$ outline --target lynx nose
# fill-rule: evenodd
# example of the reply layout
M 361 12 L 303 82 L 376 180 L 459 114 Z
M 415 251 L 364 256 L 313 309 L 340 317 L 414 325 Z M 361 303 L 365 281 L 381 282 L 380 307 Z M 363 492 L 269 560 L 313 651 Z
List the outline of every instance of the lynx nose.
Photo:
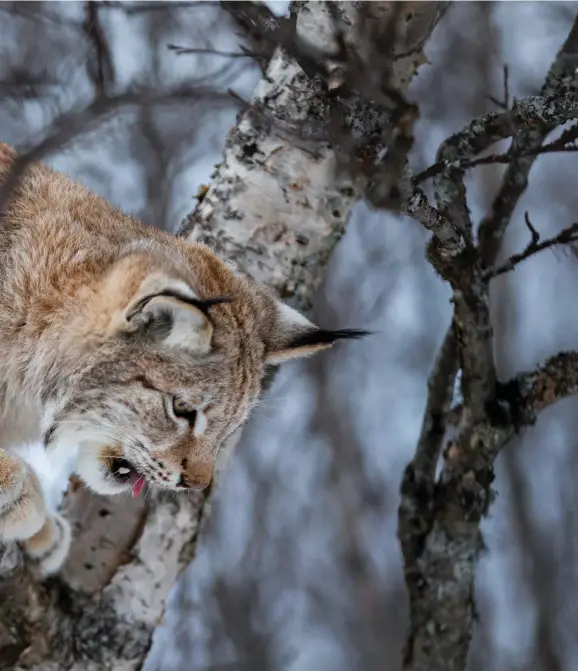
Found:
M 211 482 L 213 471 L 212 465 L 206 464 L 193 464 L 189 466 L 187 464 L 184 460 L 183 467 L 178 485 L 180 487 L 201 490 L 205 489 Z

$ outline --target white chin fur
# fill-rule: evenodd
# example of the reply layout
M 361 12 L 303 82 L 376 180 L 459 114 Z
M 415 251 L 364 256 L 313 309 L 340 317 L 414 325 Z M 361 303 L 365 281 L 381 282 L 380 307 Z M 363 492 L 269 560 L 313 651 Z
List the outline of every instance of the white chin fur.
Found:
M 84 446 L 79 451 L 77 462 L 76 472 L 86 485 L 99 494 L 106 495 L 113 495 L 128 491 L 131 485 L 126 485 L 118 484 L 106 477 L 104 470 L 101 463 L 98 458 L 99 450 L 97 447 L 92 447 Z

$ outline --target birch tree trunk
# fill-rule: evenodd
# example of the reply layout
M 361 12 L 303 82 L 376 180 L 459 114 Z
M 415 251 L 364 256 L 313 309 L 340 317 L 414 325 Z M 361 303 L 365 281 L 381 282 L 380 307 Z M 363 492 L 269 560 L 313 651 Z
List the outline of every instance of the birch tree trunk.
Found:
M 5 548 L 0 556 L 0 669 L 33 669 L 47 671 L 112 669 L 119 671 L 140 668 L 147 654 L 154 629 L 162 620 L 166 597 L 184 567 L 194 558 L 199 536 L 210 509 L 211 492 L 181 498 L 159 495 L 153 500 L 101 498 L 72 483 L 65 502 L 66 513 L 75 522 L 75 540 L 69 561 L 58 577 L 40 584 L 15 547 Z M 307 311 L 331 252 L 342 235 L 353 204 L 361 197 L 362 186 L 337 168 L 336 153 L 328 140 L 299 142 L 291 131 L 298 128 L 314 137 L 326 102 L 326 91 L 318 78 L 308 76 L 286 50 L 278 47 L 249 105 L 227 137 L 223 160 L 204 199 L 183 224 L 182 233 L 192 240 L 203 240 L 256 279 L 277 291 L 287 301 Z M 396 21 L 396 45 L 392 55 L 392 82 L 403 92 L 425 57 L 422 47 L 438 19 L 441 3 L 422 2 L 400 3 L 379 2 L 338 4 L 348 42 L 362 53 L 363 37 L 356 30 L 360 12 L 373 11 L 375 21 Z M 323 2 L 295 2 L 291 8 L 297 39 L 303 50 L 313 48 L 329 61 L 333 45 L 330 8 Z M 390 118 L 383 109 L 351 94 L 339 102 L 347 113 L 347 132 L 355 136 L 358 147 L 373 140 Z M 408 55 L 394 58 L 396 50 Z

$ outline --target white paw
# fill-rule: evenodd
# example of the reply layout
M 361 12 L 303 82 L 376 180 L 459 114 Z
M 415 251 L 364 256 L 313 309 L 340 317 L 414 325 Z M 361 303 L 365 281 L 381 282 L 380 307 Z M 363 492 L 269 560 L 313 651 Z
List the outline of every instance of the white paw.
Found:
M 32 536 L 40 530 L 46 518 L 45 505 L 38 480 L 19 459 L 2 454 L 0 464 L 0 541 L 26 540 Z
M 25 464 L 18 458 L 1 451 L 0 456 L 0 510 L 15 502 L 21 495 L 27 476 L 28 470 Z
M 70 524 L 66 519 L 57 513 L 53 513 L 47 517 L 43 526 L 37 533 L 22 544 L 26 554 L 36 565 L 41 575 L 46 576 L 57 572 L 66 560 L 69 552 L 72 537 Z

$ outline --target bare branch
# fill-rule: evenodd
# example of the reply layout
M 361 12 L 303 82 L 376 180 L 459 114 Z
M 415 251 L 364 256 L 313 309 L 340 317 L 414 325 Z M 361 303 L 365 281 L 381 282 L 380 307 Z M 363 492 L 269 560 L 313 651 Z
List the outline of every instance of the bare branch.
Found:
M 57 86 L 60 82 L 52 75 L 45 71 L 33 73 L 13 67 L 5 78 L 0 81 L 0 93 L 3 98 L 10 98 L 16 100 L 25 100 L 40 97 L 44 90 Z
M 464 241 L 460 234 L 447 218 L 446 218 L 435 208 L 430 204 L 428 198 L 419 188 L 415 188 L 413 194 L 409 199 L 404 208 L 405 213 L 419 221 L 425 228 L 432 231 L 436 237 L 440 240 L 442 253 L 451 257 L 464 250 Z
M 187 1 L 171 0 L 170 3 L 156 2 L 127 2 L 107 0 L 101 5 L 112 8 L 120 8 L 128 15 L 136 15 L 150 13 L 172 11 L 183 9 L 191 9 L 203 6 L 204 4 L 203 0 L 197 1 Z
M 278 27 L 280 19 L 263 3 L 242 1 L 238 2 L 231 2 L 223 0 L 220 4 L 221 8 L 230 15 L 233 22 L 240 30 L 239 35 L 249 43 L 251 53 L 258 54 L 263 70 L 265 66 L 264 62 L 272 57 L 277 46 L 276 40 L 271 38 L 271 31 Z
M 510 108 L 509 76 L 509 70 L 506 64 L 503 67 L 503 100 L 499 100 L 492 96 L 489 96 L 489 99 L 498 107 L 506 111 Z
M 447 414 L 451 403 L 454 382 L 457 371 L 457 360 L 456 345 L 453 329 L 450 327 L 446 335 L 428 382 L 428 398 L 424 418 L 415 456 L 405 469 L 401 485 L 401 501 L 398 512 L 398 534 L 406 564 L 410 566 L 418 559 L 424 535 L 430 530 L 433 510 L 436 467 L 445 435 Z M 416 591 L 413 582 L 413 573 L 406 572 L 406 581 L 412 582 L 412 586 L 409 590 L 410 596 Z
M 493 158 L 485 157 L 474 162 L 474 157 L 498 141 L 512 136 L 518 128 L 538 127 L 547 128 L 549 132 L 554 128 L 576 118 L 578 110 L 575 93 L 571 92 L 563 95 L 547 98 L 535 96 L 516 101 L 509 112 L 487 114 L 472 121 L 466 128 L 447 139 L 443 144 L 438 153 L 440 160 L 413 178 L 416 185 L 431 177 L 438 177 L 447 170 L 462 170 L 480 164 L 494 162 Z M 541 152 L 538 147 L 519 148 L 511 149 L 510 160 L 520 156 L 533 156 Z M 572 135 L 568 130 L 563 142 L 561 138 L 552 144 L 552 150 L 557 151 L 571 140 Z
M 27 150 L 20 153 L 12 168 L 9 176 L 0 188 L 0 212 L 4 211 L 9 195 L 18 184 L 28 165 L 47 156 L 52 152 L 65 146 L 81 133 L 86 133 L 104 122 L 114 113 L 120 109 L 144 105 L 168 105 L 186 101 L 212 100 L 217 103 L 231 104 L 231 98 L 228 94 L 219 92 L 207 87 L 193 86 L 187 84 L 167 91 L 161 91 L 154 89 L 135 89 L 123 92 L 117 95 L 97 97 L 86 106 L 72 110 L 57 117 L 45 130 L 42 138 L 38 140 Z
M 107 38 L 100 22 L 99 11 L 100 4 L 91 0 L 85 3 L 85 17 L 83 28 L 91 44 L 91 49 L 87 61 L 87 69 L 89 76 L 93 83 L 95 89 L 95 93 L 99 96 L 106 96 L 109 86 L 113 84 L 115 78 L 114 67 L 110 50 Z
M 229 58 L 263 58 L 259 54 L 253 53 L 247 50 L 244 50 L 239 52 L 223 51 L 207 48 L 194 48 L 184 47 L 173 44 L 167 44 L 167 50 L 174 52 L 177 56 L 184 55 L 214 55 Z
M 533 157 L 517 158 L 508 169 L 492 218 L 484 222 L 479 252 L 474 246 L 463 180 L 464 166 L 497 140 L 515 135 L 512 152 L 537 151 L 548 131 L 576 117 L 575 69 L 578 64 L 578 32 L 575 23 L 547 78 L 541 95 L 516 101 L 509 111 L 484 115 L 442 144 L 436 165 L 417 176 L 415 183 L 433 175 L 439 214 L 464 236 L 466 247 L 450 263 L 439 238 L 434 237 L 428 254 L 432 264 L 452 286 L 454 307 L 453 327 L 462 374 L 463 403 L 456 410 L 459 417 L 456 438 L 448 444 L 440 477 L 431 483 L 431 466 L 425 469 L 425 477 L 415 477 L 415 463 L 430 463 L 422 439 L 403 480 L 399 531 L 404 557 L 405 576 L 410 598 L 410 629 L 404 656 L 404 668 L 413 671 L 463 671 L 466 665 L 475 613 L 473 586 L 476 560 L 482 545 L 479 524 L 492 502 L 493 463 L 499 451 L 521 427 L 533 423 L 539 410 L 566 395 L 578 393 L 578 354 L 559 353 L 534 373 L 521 375 L 505 384 L 497 382 L 494 363 L 488 287 L 489 274 L 483 271 L 483 263 L 494 262 L 506 227 L 518 199 L 524 189 Z M 448 407 L 448 388 L 440 388 L 438 400 L 428 396 L 425 425 L 432 407 Z M 528 218 L 532 239 L 522 258 L 554 244 L 553 240 L 540 243 Z M 560 234 L 566 242 L 577 232 L 573 226 Z M 567 131 L 562 142 L 567 143 L 574 131 Z
M 411 179 L 415 187 L 425 180 L 433 177 L 436 196 L 438 203 L 435 220 L 445 225 L 431 226 L 432 216 L 431 207 L 421 190 L 414 192 L 405 208 L 406 212 L 420 221 L 425 227 L 434 232 L 433 263 L 436 255 L 444 259 L 457 256 L 467 246 L 473 244 L 463 176 L 466 169 L 480 164 L 524 160 L 533 162 L 533 155 L 523 159 L 516 159 L 516 152 L 538 153 L 552 151 L 568 150 L 567 144 L 574 140 L 578 127 L 574 126 L 563 133 L 559 139 L 542 149 L 541 142 L 526 150 L 519 149 L 517 144 L 506 155 L 494 155 L 477 159 L 474 157 L 499 140 L 512 136 L 518 128 L 546 128 L 550 130 L 578 117 L 578 103 L 574 92 L 548 98 L 536 96 L 516 101 L 510 111 L 501 113 L 491 113 L 475 119 L 465 128 L 447 139 L 439 149 L 437 162 Z M 483 256 L 483 233 L 480 227 L 480 247 Z M 505 190 L 512 195 L 518 191 Z M 417 203 L 418 207 L 413 206 L 412 201 Z
M 540 235 L 531 222 L 529 214 L 526 210 L 524 217 L 525 224 L 529 231 L 531 235 L 531 243 L 536 244 L 540 241 Z
M 402 505 L 400 509 L 400 538 L 406 562 L 405 573 L 411 602 L 411 629 L 405 653 L 404 668 L 459 671 L 465 668 L 473 621 L 473 587 L 475 559 L 481 548 L 479 524 L 492 501 L 493 463 L 498 453 L 522 427 L 534 423 L 538 412 L 566 397 L 578 393 L 578 352 L 562 352 L 553 357 L 534 372 L 522 374 L 497 388 L 497 401 L 484 420 L 471 429 L 469 448 L 463 448 L 459 438 L 447 447 L 442 475 L 433 490 L 414 478 L 411 468 L 405 473 L 404 483 L 409 490 L 402 490 Z
M 529 174 L 537 156 L 529 154 L 516 160 L 508 166 L 499 191 L 493 202 L 491 212 L 480 223 L 478 234 L 480 254 L 485 267 L 492 266 L 496 261 L 506 229 L 518 202 L 527 187 Z M 541 94 L 548 98 L 556 95 L 576 91 L 576 72 L 578 68 L 578 16 L 574 22 L 567 38 L 558 53 L 546 77 Z M 511 148 L 513 152 L 534 150 L 541 146 L 552 127 L 547 123 L 544 127 L 536 126 L 522 128 L 514 138 Z
M 523 401 L 522 411 L 526 418 L 526 423 L 530 423 L 534 420 L 537 413 L 565 398 L 578 393 L 578 352 L 561 352 L 547 360 L 545 364 L 532 372 L 519 375 L 515 380 Z
M 518 264 L 532 256 L 544 250 L 560 245 L 570 244 L 578 241 L 578 223 L 574 223 L 560 232 L 556 236 L 539 243 L 539 235 L 532 227 L 532 239 L 525 249 L 520 253 L 512 255 L 507 261 L 492 269 L 488 269 L 483 276 L 493 278 L 505 273 L 512 271 Z M 527 225 L 530 220 L 526 219 Z
M 563 152 L 577 152 L 578 148 L 574 143 L 578 138 L 578 124 L 575 124 L 563 132 L 556 140 L 544 145 L 527 148 L 521 148 L 513 144 L 506 152 L 499 154 L 491 154 L 473 159 L 457 159 L 452 166 L 461 170 L 466 170 L 483 165 L 505 163 L 509 164 L 519 159 L 548 153 Z M 414 184 L 419 184 L 425 180 L 441 173 L 446 169 L 447 165 L 442 162 L 438 162 L 417 175 L 413 179 Z

